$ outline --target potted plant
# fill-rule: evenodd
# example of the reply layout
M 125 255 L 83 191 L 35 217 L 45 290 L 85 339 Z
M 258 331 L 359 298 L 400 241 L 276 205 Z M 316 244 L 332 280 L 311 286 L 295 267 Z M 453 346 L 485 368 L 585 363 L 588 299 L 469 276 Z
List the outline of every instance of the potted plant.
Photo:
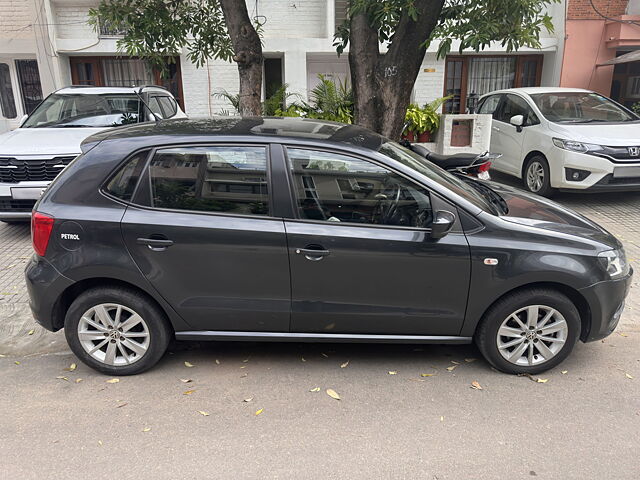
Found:
M 437 111 L 445 101 L 452 97 L 448 96 L 436 99 L 422 107 L 415 104 L 410 104 L 405 115 L 405 122 L 407 126 L 402 136 L 411 142 L 416 141 L 421 143 L 430 142 L 433 134 L 439 127 L 440 121 L 440 115 Z

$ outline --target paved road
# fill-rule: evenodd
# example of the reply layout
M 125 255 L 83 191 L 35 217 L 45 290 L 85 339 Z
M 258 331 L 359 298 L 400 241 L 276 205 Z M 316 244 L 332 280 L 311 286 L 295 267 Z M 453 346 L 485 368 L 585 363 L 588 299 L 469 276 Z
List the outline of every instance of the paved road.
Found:
M 541 478 L 546 479 L 639 479 L 640 475 L 640 300 L 636 279 L 619 331 L 603 342 L 579 346 L 563 365 L 540 377 L 545 383 L 497 373 L 486 364 L 473 346 L 335 345 L 224 343 L 173 345 L 161 364 L 145 375 L 120 378 L 117 384 L 79 364 L 73 372 L 63 370 L 77 360 L 67 352 L 60 334 L 45 334 L 24 315 L 26 306 L 21 273 L 25 256 L 30 254 L 27 227 L 0 225 L 0 354 L 10 354 L 0 360 L 0 478 L 46 479 L 114 478 L 191 479 L 406 478 L 447 479 Z M 640 194 L 562 195 L 557 199 L 589 216 L 623 239 L 632 262 L 640 258 Z M 13 356 L 12 352 L 35 352 L 60 351 L 49 355 Z M 338 392 L 342 400 L 334 400 L 325 393 L 328 387 Z M 483 390 L 470 388 L 475 380 Z

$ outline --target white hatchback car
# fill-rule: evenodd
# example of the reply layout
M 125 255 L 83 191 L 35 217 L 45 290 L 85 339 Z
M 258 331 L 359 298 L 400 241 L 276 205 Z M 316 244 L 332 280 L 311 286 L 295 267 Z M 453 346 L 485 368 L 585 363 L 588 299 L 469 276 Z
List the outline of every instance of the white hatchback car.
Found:
M 175 118 L 186 117 L 169 91 L 159 86 L 131 87 L 100 87 L 72 86 L 56 91 L 43 100 L 28 117 L 24 118 L 19 128 L 0 135 L 0 220 L 6 222 L 28 220 L 35 203 L 49 183 L 59 174 L 62 169 L 81 153 L 80 144 L 87 137 L 107 128 L 146 121 L 155 118 Z
M 549 197 L 556 189 L 602 190 L 640 190 L 640 118 L 628 109 L 597 93 L 582 89 L 533 87 L 501 90 L 492 92 L 481 97 L 478 106 L 478 113 L 491 114 L 493 118 L 491 141 L 491 152 L 501 153 L 502 157 L 492 162 L 492 169 L 522 178 L 526 190 Z

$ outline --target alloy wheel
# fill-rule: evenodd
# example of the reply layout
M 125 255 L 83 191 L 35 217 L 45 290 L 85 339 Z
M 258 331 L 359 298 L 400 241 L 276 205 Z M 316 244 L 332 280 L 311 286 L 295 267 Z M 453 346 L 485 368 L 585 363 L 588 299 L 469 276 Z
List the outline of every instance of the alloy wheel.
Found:
M 123 305 L 114 303 L 106 303 L 94 306 L 85 312 L 80 319 L 77 332 L 79 341 L 84 350 L 94 359 L 106 365 L 115 366 L 129 365 L 138 361 L 147 353 L 150 343 L 150 334 L 148 326 L 142 317 L 133 310 Z
M 533 192 L 537 192 L 541 190 L 544 184 L 545 178 L 545 174 L 544 169 L 541 163 L 537 161 L 533 161 L 527 168 L 526 176 L 526 180 L 528 188 Z
M 538 365 L 548 361 L 557 355 L 562 349 L 568 337 L 568 325 L 562 314 L 557 310 L 551 307 L 542 305 L 529 305 L 514 312 L 503 321 L 497 333 L 497 344 L 500 354 L 510 363 L 522 366 L 529 366 Z

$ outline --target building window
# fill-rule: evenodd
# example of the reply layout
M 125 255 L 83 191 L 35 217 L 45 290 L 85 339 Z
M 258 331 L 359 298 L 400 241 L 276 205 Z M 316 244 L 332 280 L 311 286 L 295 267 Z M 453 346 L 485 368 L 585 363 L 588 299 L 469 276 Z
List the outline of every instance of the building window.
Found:
M 36 60 L 15 60 L 16 66 L 24 110 L 24 113 L 28 115 L 37 107 L 42 100 L 42 91 L 38 67 Z
M 334 0 L 334 17 L 335 21 L 334 25 L 335 31 L 336 33 L 348 17 L 349 0 Z
M 466 109 L 466 100 L 469 94 L 483 95 L 499 89 L 535 86 L 539 86 L 542 68 L 542 55 L 490 56 L 481 55 L 475 56 L 453 56 L 447 57 L 446 66 L 444 95 L 453 97 L 444 106 L 445 113 L 464 113 Z
M 119 37 L 123 36 L 126 32 L 124 25 L 118 25 L 108 21 L 100 17 L 98 22 L 99 28 L 99 37 Z
M 16 108 L 11 81 L 9 66 L 5 63 L 0 63 L 0 107 L 2 111 L 2 115 L 6 118 L 11 119 L 16 118 L 17 115 Z

